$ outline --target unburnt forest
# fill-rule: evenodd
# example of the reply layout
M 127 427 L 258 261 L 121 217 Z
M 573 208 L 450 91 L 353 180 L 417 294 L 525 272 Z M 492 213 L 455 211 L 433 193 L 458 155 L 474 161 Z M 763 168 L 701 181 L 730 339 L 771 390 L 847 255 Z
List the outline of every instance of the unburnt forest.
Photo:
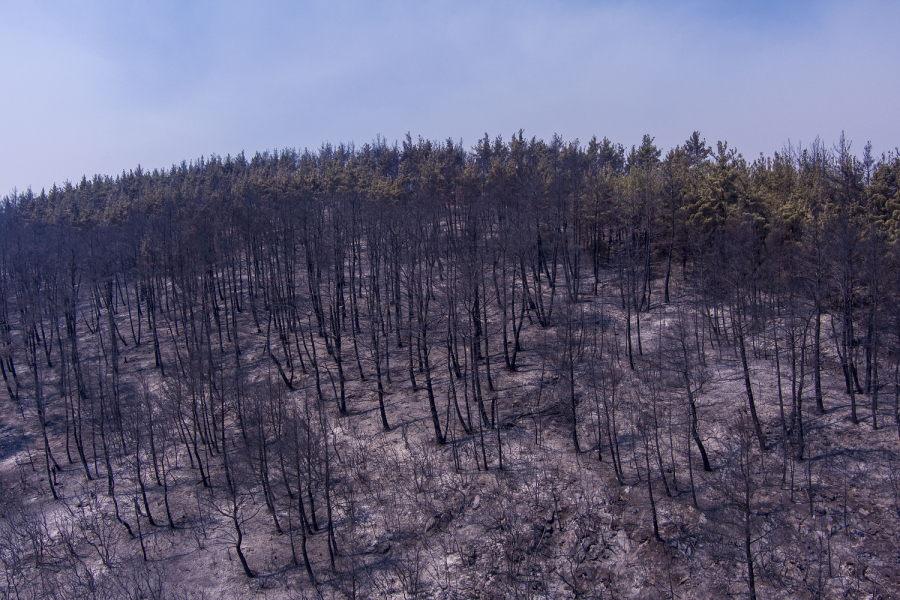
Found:
M 161 171 L 134 171 L 6 197 L 0 206 L 0 596 L 7 598 L 400 597 L 791 598 L 900 596 L 900 241 L 900 157 L 852 152 L 844 138 L 749 161 L 722 142 L 712 149 L 698 133 L 664 154 L 649 136 L 630 150 L 609 141 L 528 140 L 520 133 L 507 140 L 486 137 L 473 147 L 419 140 L 203 159 Z

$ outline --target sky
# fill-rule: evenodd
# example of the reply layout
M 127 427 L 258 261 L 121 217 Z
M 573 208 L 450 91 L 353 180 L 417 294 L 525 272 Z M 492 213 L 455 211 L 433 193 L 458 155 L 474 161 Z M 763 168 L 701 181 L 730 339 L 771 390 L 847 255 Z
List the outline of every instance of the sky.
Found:
M 900 3 L 886 0 L 668 0 L 369 1 L 95 0 L 82 1 L 0 0 L 0 196 L 30 187 L 35 191 L 98 174 L 114 176 L 138 167 L 163 168 L 202 157 L 291 148 L 316 150 L 324 143 L 365 143 L 380 136 L 390 142 L 406 137 L 456 141 L 470 149 L 483 135 L 508 137 L 522 129 L 527 137 L 588 141 L 594 135 L 631 147 L 649 133 L 664 150 L 681 143 L 696 129 L 711 144 L 723 139 L 749 159 L 782 150 L 787 143 L 806 145 L 818 137 L 829 147 L 844 133 L 858 153 L 871 140 L 876 155 L 900 146 L 900 65 L 897 30 Z

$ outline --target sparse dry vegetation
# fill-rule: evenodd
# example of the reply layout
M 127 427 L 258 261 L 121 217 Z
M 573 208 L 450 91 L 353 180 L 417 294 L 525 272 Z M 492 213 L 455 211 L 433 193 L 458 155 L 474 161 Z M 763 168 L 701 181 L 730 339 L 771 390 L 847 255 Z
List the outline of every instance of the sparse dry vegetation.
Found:
M 651 137 L 629 152 L 605 139 L 588 144 L 526 140 L 519 134 L 506 143 L 485 138 L 470 153 L 449 143 L 415 142 L 211 160 L 7 198 L 0 211 L 0 364 L 6 391 L 0 403 L 0 592 L 7 598 L 156 598 L 265 597 L 888 598 L 900 594 L 900 379 L 897 230 L 900 164 L 896 156 L 854 158 L 844 142 L 831 151 L 818 145 L 749 164 L 723 143 L 713 152 L 697 134 L 662 158 Z

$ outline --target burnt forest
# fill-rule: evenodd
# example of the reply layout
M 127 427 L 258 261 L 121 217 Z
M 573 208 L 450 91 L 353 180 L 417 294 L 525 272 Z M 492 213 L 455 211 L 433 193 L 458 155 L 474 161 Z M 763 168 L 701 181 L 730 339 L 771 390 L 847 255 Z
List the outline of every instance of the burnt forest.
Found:
M 137 169 L 4 197 L 0 210 L 0 598 L 897 598 L 900 594 L 900 159 L 896 151 L 878 155 L 841 137 L 749 160 L 725 143 L 708 144 L 698 132 L 673 149 L 658 148 L 650 135 L 631 148 L 607 140 L 528 139 L 521 131 L 508 139 L 486 136 L 474 145 L 416 139 L 200 159 L 153 171 Z

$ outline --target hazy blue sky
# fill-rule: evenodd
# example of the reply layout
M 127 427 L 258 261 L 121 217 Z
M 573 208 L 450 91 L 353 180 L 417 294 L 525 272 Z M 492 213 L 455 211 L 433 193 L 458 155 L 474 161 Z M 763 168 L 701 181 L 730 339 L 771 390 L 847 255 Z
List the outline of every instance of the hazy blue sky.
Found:
M 831 145 L 844 130 L 857 151 L 870 139 L 878 153 L 900 146 L 900 51 L 897 47 L 900 3 L 894 1 L 730 0 L 465 1 L 236 2 L 133 0 L 67 2 L 0 0 L 0 196 L 32 186 L 34 190 L 97 173 L 114 174 L 136 167 L 164 167 L 204 155 L 320 146 L 324 142 L 368 142 L 379 134 L 393 142 L 407 134 L 442 140 L 450 137 L 470 147 L 485 133 L 507 137 L 521 128 L 530 136 L 587 140 L 596 133 L 631 147 L 647 132 L 665 149 L 684 141 L 695 128 L 711 143 L 724 138 L 749 158 L 779 150 L 788 141 L 808 143 L 818 136 Z

